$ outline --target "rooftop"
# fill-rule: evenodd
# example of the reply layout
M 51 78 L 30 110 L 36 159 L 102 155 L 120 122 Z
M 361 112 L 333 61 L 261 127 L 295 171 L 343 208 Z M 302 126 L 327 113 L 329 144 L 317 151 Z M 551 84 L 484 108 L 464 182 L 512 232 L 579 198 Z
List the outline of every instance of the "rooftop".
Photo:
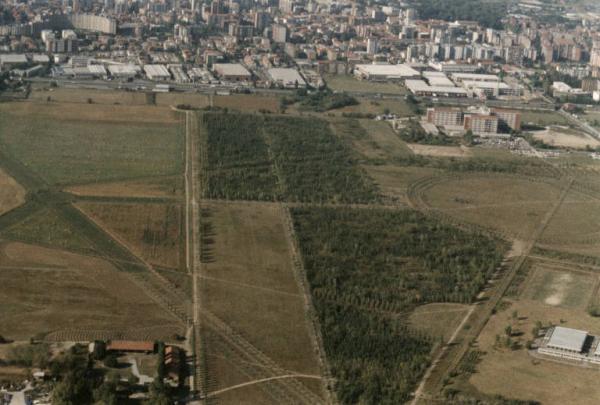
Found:
M 586 339 L 588 335 L 586 331 L 556 326 L 553 330 L 550 338 L 547 344 L 547 346 L 554 348 L 572 351 L 581 352 Z
M 400 77 L 415 77 L 419 76 L 419 72 L 411 67 L 405 64 L 399 64 L 395 65 L 389 64 L 360 64 L 356 65 L 356 69 L 369 75 L 383 76 Z

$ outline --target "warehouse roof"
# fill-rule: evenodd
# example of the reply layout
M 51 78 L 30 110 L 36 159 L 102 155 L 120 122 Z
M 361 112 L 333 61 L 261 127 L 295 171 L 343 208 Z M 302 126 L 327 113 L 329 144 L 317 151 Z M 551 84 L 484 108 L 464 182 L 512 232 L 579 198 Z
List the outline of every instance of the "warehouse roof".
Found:
M 586 339 L 588 335 L 588 332 L 580 330 L 556 326 L 553 331 L 547 345 L 549 347 L 565 350 L 581 352 Z
M 451 77 L 455 80 L 462 81 L 468 80 L 469 81 L 486 81 L 495 82 L 500 81 L 499 77 L 495 75 L 487 74 L 465 73 L 453 73 Z
M 301 86 L 305 85 L 305 81 L 296 69 L 288 68 L 272 68 L 267 71 L 269 75 L 275 82 L 280 82 L 286 86 L 291 85 L 295 85 L 296 82 Z
M 156 77 L 166 78 L 170 78 L 172 76 L 171 75 L 168 70 L 164 65 L 156 64 L 150 64 L 144 66 L 144 71 L 149 78 Z
M 466 95 L 467 93 L 464 88 L 455 87 L 433 86 L 428 85 L 425 81 L 421 80 L 406 80 L 405 83 L 406 87 L 413 93 L 418 92 L 424 92 L 446 94 L 457 94 Z
M 405 64 L 398 64 L 394 65 L 390 64 L 362 64 L 356 65 L 356 69 L 357 69 L 362 73 L 369 75 L 379 76 L 398 77 L 415 77 L 419 76 L 419 72 L 411 67 Z
M 227 63 L 225 64 L 213 64 L 213 70 L 217 72 L 219 75 L 226 76 L 246 76 L 250 77 L 251 73 L 242 65 L 238 63 Z
M 15 64 L 22 63 L 27 63 L 27 59 L 25 55 L 23 54 L 2 54 L 4 55 L 0 55 L 0 63 L 4 64 L 5 63 L 11 63 Z

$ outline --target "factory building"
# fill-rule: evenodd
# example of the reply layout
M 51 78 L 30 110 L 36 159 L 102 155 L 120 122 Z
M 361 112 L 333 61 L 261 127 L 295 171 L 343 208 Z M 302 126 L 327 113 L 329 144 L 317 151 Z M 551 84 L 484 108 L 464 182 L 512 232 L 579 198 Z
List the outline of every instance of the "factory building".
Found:
M 224 80 L 233 81 L 249 81 L 252 76 L 250 72 L 242 65 L 238 63 L 230 63 L 226 64 L 213 64 L 213 72 L 220 78 Z
M 357 78 L 372 81 L 388 81 L 401 80 L 420 77 L 419 72 L 405 64 L 399 64 L 395 65 L 389 64 L 360 64 L 355 66 L 354 73 Z

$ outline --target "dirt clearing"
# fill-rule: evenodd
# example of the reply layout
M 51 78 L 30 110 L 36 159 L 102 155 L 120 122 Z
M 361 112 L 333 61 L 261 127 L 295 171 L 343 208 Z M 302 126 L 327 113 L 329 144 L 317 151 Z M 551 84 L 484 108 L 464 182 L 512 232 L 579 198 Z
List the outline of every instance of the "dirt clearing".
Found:
M 20 185 L 11 177 L 0 168 L 0 215 L 1 215 L 19 206 L 24 202 L 26 193 L 24 188 Z

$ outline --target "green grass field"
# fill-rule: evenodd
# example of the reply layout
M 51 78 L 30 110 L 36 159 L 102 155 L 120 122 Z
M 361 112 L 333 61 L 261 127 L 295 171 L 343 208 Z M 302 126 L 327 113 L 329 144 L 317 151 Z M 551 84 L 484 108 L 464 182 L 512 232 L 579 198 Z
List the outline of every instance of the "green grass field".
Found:
M 521 123 L 532 123 L 538 125 L 544 126 L 555 125 L 569 125 L 569 121 L 565 117 L 561 116 L 558 112 L 526 111 L 521 111 Z

